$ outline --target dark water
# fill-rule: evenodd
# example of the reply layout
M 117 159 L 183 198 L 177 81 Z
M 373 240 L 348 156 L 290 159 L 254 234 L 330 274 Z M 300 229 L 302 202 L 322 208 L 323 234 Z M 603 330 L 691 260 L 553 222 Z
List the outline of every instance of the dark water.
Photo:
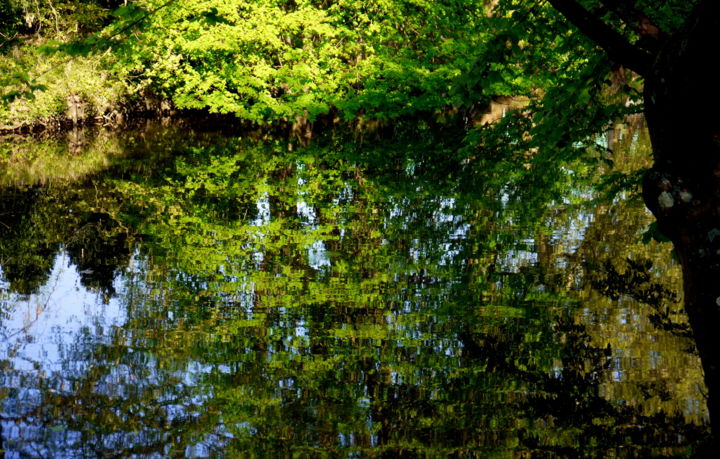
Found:
M 80 131 L 61 139 L 6 139 L 0 146 L 0 400 L 4 457 L 448 457 L 607 457 L 688 456 L 707 433 L 702 373 L 681 307 L 680 272 L 667 244 L 641 241 L 652 219 L 631 191 L 609 198 L 594 191 L 605 165 L 563 164 L 549 171 L 505 164 L 460 149 L 454 134 L 419 126 L 395 137 L 329 135 L 307 148 L 247 133 L 245 138 L 195 131 L 182 123 L 122 132 Z M 613 133 L 615 173 L 629 173 L 648 164 L 643 131 L 627 126 Z

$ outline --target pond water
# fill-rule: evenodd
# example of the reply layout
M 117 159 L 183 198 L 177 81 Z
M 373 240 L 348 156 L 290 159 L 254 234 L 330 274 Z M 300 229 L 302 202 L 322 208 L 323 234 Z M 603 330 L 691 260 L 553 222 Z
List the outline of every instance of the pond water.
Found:
M 608 457 L 687 456 L 708 433 L 702 370 L 682 312 L 681 273 L 668 244 L 642 239 L 653 219 L 632 191 L 609 197 L 595 190 L 602 165 L 568 164 L 541 171 L 498 163 L 459 148 L 458 135 L 422 124 L 391 136 L 327 134 L 307 148 L 252 132 L 233 136 L 184 122 L 152 123 L 122 132 L 96 130 L 74 131 L 61 138 L 6 138 L 0 145 L 0 424 L 5 457 L 445 457 Z M 619 126 L 610 139 L 617 175 L 648 166 L 647 139 L 640 126 Z

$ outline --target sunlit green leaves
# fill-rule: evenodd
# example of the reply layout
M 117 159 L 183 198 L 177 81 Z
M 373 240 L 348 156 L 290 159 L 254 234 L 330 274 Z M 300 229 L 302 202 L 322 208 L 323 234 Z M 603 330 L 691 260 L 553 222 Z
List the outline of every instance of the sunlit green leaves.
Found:
M 453 82 L 469 64 L 468 57 L 457 53 L 457 46 L 447 45 L 456 42 L 462 47 L 478 51 L 482 1 L 467 5 L 389 2 L 365 4 L 353 0 L 326 5 L 303 2 L 289 4 L 266 1 L 245 2 L 209 0 L 179 0 L 174 2 L 140 1 L 116 10 L 117 23 L 108 28 L 106 34 L 124 33 L 120 53 L 125 56 L 118 69 L 135 81 L 173 99 L 178 107 L 206 109 L 258 122 L 264 122 L 301 117 L 312 120 L 337 108 L 349 119 L 363 111 L 371 116 L 386 118 L 421 111 L 435 111 L 452 104 L 462 105 L 465 101 L 452 95 Z M 125 32 L 129 23 L 138 28 L 138 37 Z

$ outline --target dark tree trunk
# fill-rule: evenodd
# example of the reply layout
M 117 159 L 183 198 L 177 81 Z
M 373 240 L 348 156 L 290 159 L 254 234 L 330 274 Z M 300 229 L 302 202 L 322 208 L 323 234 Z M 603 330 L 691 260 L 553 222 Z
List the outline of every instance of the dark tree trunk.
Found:
M 651 41 L 652 46 L 642 46 L 642 40 L 633 44 L 576 0 L 547 0 L 584 34 L 602 48 L 610 59 L 642 75 L 645 79 L 645 113 L 653 146 L 655 165 L 646 175 L 643 185 L 644 201 L 657 219 L 659 230 L 671 239 L 683 267 L 685 305 L 703 367 L 708 393 L 707 403 L 715 446 L 720 438 L 720 87 L 720 60 L 717 56 L 720 45 L 720 0 L 697 0 L 692 13 L 681 30 L 668 37 L 654 27 L 639 27 L 636 31 Z M 633 14 L 635 2 L 622 0 L 600 1 L 624 17 Z M 632 29 L 632 18 L 624 20 Z
M 646 175 L 643 187 L 644 202 L 657 218 L 659 230 L 672 240 L 683 267 L 685 304 L 703 366 L 708 392 L 708 406 L 714 438 L 720 436 L 720 97 L 717 51 L 720 44 L 720 0 L 703 0 L 680 32 L 670 39 L 660 51 L 645 77 L 645 109 L 656 163 Z

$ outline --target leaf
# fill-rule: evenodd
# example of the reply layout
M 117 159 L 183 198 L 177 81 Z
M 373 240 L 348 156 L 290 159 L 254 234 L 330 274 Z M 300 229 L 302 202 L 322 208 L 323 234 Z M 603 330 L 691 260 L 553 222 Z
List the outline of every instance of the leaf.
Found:
M 113 11 L 110 15 L 119 19 L 131 19 L 135 17 L 139 13 L 145 11 L 134 3 L 128 3 L 128 4 L 120 7 Z

